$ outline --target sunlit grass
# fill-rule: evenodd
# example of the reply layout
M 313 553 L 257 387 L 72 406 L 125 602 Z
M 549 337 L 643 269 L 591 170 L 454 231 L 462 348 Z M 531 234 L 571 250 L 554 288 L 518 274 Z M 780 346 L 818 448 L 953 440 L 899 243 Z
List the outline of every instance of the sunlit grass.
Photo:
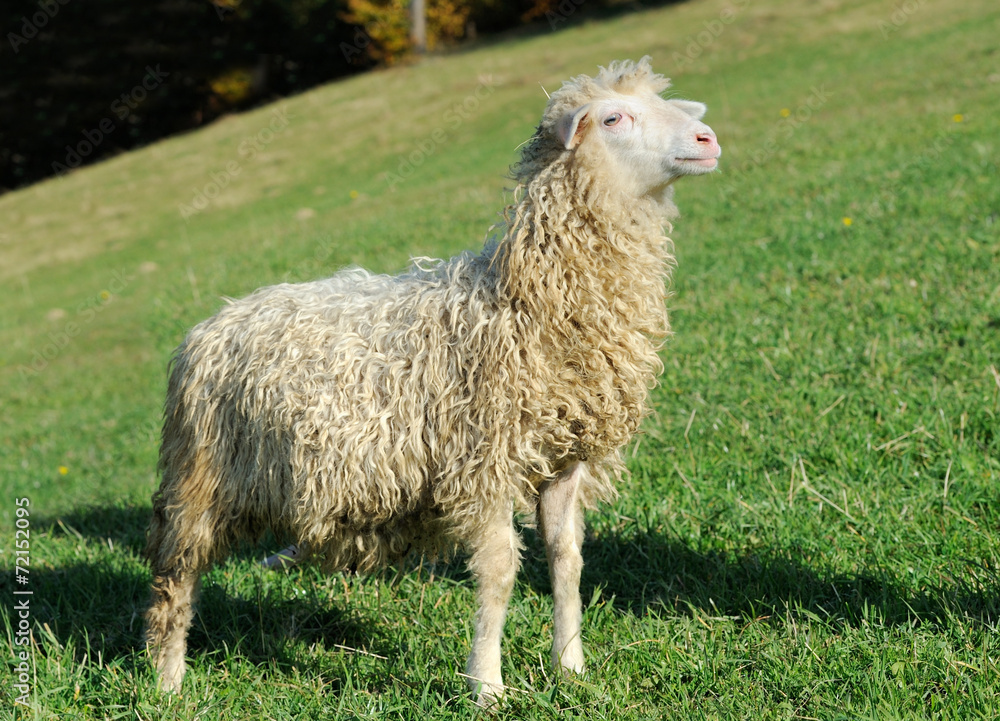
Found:
M 671 310 L 675 334 L 664 354 L 666 368 L 617 502 L 590 515 L 583 585 L 588 675 L 556 678 L 547 669 L 552 610 L 543 556 L 532 531 L 507 630 L 504 672 L 512 689 L 498 719 L 790 719 L 995 718 L 998 704 L 1000 521 L 1000 183 L 1000 71 L 996 68 L 1000 12 L 989 2 L 888 5 L 871 1 L 803 3 L 689 2 L 485 47 L 331 85 L 0 198 L 0 273 L 6 292 L 0 323 L 0 534 L 14 541 L 15 498 L 30 498 L 31 710 L 25 718 L 471 718 L 477 714 L 460 675 L 469 646 L 473 591 L 461 565 L 420 562 L 369 577 L 325 576 L 310 568 L 267 574 L 246 553 L 209 573 L 192 635 L 184 696 L 160 697 L 139 646 L 149 575 L 142 559 L 168 356 L 192 324 L 260 285 L 320 277 L 350 263 L 395 272 L 413 255 L 441 256 L 478 246 L 505 202 L 505 171 L 538 121 L 546 88 L 612 59 L 650 54 L 680 96 L 703 100 L 724 150 L 722 172 L 679 184 Z M 13 543 L 2 543 L 3 632 L 17 652 Z M 201 194 L 213 195 L 198 213 L 182 216 Z M 287 113 L 287 127 L 272 126 L 277 111 Z

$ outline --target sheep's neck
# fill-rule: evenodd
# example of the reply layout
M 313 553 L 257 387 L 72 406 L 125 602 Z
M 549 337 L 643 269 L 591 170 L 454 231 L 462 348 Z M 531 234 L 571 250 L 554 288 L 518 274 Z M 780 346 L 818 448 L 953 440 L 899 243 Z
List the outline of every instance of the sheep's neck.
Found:
M 666 276 L 670 260 L 661 228 L 645 217 L 624 214 L 620 219 L 600 215 L 587 208 L 572 212 L 555 223 L 534 207 L 521 207 L 515 216 L 520 226 L 511 226 L 500 254 L 504 257 L 505 279 L 522 346 L 526 349 L 525 382 L 545 379 L 547 400 L 555 402 L 548 444 L 559 449 L 554 455 L 609 456 L 628 440 L 646 412 L 646 395 L 661 367 L 656 351 L 669 330 L 664 304 Z
M 664 305 L 666 281 L 671 260 L 661 226 L 648 216 L 624 215 L 619 218 L 603 217 L 585 208 L 561 219 L 557 230 L 552 230 L 545 218 L 532 209 L 522 216 L 523 228 L 509 231 L 505 283 L 515 310 L 524 311 L 541 334 L 556 342 L 565 337 L 573 338 L 593 328 L 609 343 L 623 342 L 617 335 L 638 333 L 654 339 L 663 338 L 669 331 Z

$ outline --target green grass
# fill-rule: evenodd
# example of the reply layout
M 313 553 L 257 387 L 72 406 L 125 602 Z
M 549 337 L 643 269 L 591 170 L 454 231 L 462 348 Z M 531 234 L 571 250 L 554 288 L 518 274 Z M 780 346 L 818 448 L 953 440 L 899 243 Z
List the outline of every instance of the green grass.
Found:
M 676 333 L 664 354 L 666 369 L 617 503 L 590 514 L 583 587 L 589 674 L 563 681 L 547 672 L 552 609 L 543 557 L 533 533 L 507 625 L 504 671 L 513 691 L 497 719 L 794 719 L 995 718 L 1000 707 L 1000 217 L 1000 50 L 1000 13 L 992 1 L 905 4 L 910 13 L 870 0 L 799 3 L 753 0 L 717 24 L 725 2 L 692 2 L 496 44 L 338 83 L 283 101 L 289 121 L 253 159 L 238 149 L 272 122 L 273 108 L 262 109 L 0 198 L 0 272 L 6 292 L 0 322 L 0 566 L 0 615 L 9 645 L 16 639 L 12 565 L 16 498 L 30 498 L 30 626 L 30 658 L 32 719 L 476 718 L 461 672 L 468 647 L 474 594 L 460 563 L 410 566 L 367 577 L 260 571 L 248 552 L 209 573 L 192 635 L 184 696 L 160 697 L 139 647 L 149 576 L 140 555 L 155 477 L 156 438 L 169 354 L 189 327 L 232 297 L 266 284 L 317 278 L 349 263 L 395 272 L 413 255 L 443 256 L 478 245 L 504 203 L 505 170 L 541 115 L 545 87 L 614 59 L 650 53 L 679 96 L 705 101 L 724 150 L 723 172 L 681 184 L 671 313 Z M 185 220 L 179 209 L 235 161 L 241 171 L 206 209 Z M 394 191 L 385 179 L 421 144 L 430 151 Z M 11 662 L 0 671 L 3 704 L 13 707 Z M 449 115 L 481 89 L 466 118 Z

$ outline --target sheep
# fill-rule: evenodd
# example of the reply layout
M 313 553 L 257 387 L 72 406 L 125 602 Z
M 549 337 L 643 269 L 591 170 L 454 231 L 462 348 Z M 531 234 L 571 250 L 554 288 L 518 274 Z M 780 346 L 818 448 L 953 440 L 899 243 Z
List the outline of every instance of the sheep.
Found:
M 615 61 L 595 75 L 574 77 L 551 95 L 540 123 L 510 171 L 516 186 L 511 204 L 480 254 L 466 253 L 445 261 L 415 261 L 406 272 L 392 277 L 349 268 L 321 281 L 267 287 L 229 305 L 192 329 L 172 357 L 158 466 L 162 482 L 155 493 L 146 553 L 154 576 L 144 638 L 162 690 L 179 691 L 185 671 L 186 638 L 200 576 L 238 543 L 258 540 L 266 530 L 293 542 L 286 555 L 310 556 L 326 570 L 370 571 L 415 552 L 433 555 L 463 549 L 476 584 L 474 636 L 465 672 L 478 704 L 489 706 L 502 696 L 501 636 L 523 546 L 515 520 L 536 518 L 546 552 L 554 598 L 553 667 L 564 672 L 584 672 L 580 584 L 585 509 L 612 498 L 625 469 L 621 452 L 647 413 L 647 396 L 662 368 L 658 353 L 670 332 L 664 297 L 673 259 L 665 230 L 676 215 L 672 183 L 679 177 L 713 171 L 721 151 L 701 103 L 660 97 L 670 82 L 641 61 Z

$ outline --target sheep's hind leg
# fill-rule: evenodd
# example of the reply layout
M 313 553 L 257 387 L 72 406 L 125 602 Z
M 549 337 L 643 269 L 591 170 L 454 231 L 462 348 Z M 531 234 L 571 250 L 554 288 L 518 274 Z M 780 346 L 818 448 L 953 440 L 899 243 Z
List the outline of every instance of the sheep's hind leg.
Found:
M 207 505 L 200 498 L 204 485 L 199 485 L 207 476 L 202 465 L 178 484 L 166 483 L 154 497 L 153 516 L 148 535 L 146 552 L 153 574 L 151 604 L 145 616 L 145 634 L 146 646 L 157 674 L 159 688 L 175 693 L 180 690 L 185 671 L 186 637 L 193 618 L 193 605 L 196 599 L 200 576 L 217 557 L 222 539 L 217 537 Z
M 540 489 L 539 510 L 539 523 L 546 550 L 554 601 L 554 624 L 552 654 L 553 667 L 579 673 L 584 671 L 584 654 L 581 636 L 582 610 L 579 587 L 583 562 L 581 550 L 584 533 L 583 509 L 579 501 L 579 488 L 588 471 L 584 463 L 577 463 L 557 478 L 542 485 Z
M 476 614 L 473 644 L 466 668 L 469 684 L 477 696 L 477 703 L 485 708 L 491 705 L 503 694 L 501 663 L 501 639 L 508 606 L 520 562 L 521 541 L 513 526 L 513 514 L 509 513 L 499 517 L 484 526 L 479 536 L 470 543 L 472 554 L 468 565 L 477 582 L 478 610 Z
M 197 595 L 198 575 L 193 573 L 157 574 L 154 578 L 152 591 L 153 601 L 146 615 L 146 645 L 158 677 L 158 686 L 166 692 L 179 692 L 186 669 L 185 658 L 187 633 L 193 619 L 193 604 Z

